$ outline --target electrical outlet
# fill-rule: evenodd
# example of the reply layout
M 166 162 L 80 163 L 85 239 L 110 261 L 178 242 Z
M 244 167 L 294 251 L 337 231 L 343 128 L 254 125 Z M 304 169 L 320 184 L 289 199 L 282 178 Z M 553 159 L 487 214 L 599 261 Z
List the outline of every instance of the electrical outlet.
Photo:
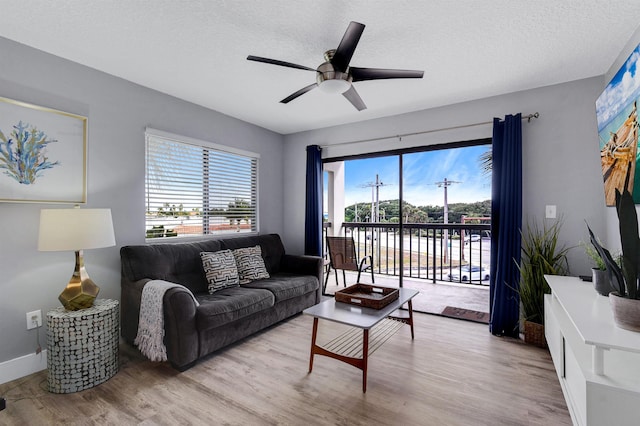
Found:
M 42 326 L 42 315 L 41 310 L 36 310 L 38 311 L 34 311 L 26 313 L 27 324 L 27 328 L 28 330 Z
M 545 217 L 548 219 L 555 219 L 556 217 L 556 205 L 546 205 L 545 210 Z

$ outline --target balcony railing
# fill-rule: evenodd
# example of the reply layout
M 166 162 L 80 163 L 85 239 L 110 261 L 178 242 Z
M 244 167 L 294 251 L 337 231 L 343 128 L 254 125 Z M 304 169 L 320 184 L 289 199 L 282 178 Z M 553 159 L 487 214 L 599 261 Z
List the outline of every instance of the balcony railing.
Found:
M 484 285 L 489 285 L 490 245 L 490 224 L 403 224 L 401 230 L 399 224 L 385 223 L 366 223 L 344 222 L 339 235 L 353 237 L 355 244 L 358 258 L 372 254 L 374 271 L 378 274 L 416 278 L 433 281 L 448 281 Z M 322 229 L 325 237 L 329 224 Z

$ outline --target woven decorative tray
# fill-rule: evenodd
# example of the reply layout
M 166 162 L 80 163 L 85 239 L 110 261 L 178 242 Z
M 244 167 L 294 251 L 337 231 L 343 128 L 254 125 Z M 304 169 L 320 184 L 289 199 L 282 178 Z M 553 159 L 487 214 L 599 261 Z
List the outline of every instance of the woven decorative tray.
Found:
M 341 290 L 335 292 L 335 301 L 376 309 L 381 309 L 399 297 L 399 292 L 397 288 L 393 288 L 366 284 L 356 284 Z

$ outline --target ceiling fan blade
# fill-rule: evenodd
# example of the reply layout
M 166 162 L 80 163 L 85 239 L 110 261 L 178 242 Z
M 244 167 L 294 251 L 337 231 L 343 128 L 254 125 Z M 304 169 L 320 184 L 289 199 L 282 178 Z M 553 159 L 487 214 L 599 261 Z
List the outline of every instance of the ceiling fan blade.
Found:
M 343 93 L 343 96 L 348 99 L 355 108 L 359 111 L 361 111 L 367 108 L 357 92 L 354 86 L 351 86 L 347 91 Z
M 280 103 L 284 103 L 285 104 L 308 92 L 316 87 L 317 87 L 317 83 L 313 83 L 299 90 L 280 101 Z
M 317 70 L 312 68 L 301 65 L 273 59 L 250 55 L 247 56 L 247 60 L 266 63 L 276 65 L 293 68 L 312 71 L 317 72 Z
M 411 70 L 385 69 L 369 68 L 363 68 L 351 67 L 350 72 L 353 78 L 353 82 L 368 80 L 388 79 L 407 78 L 422 78 L 425 71 Z
M 340 43 L 335 52 L 331 62 L 335 69 L 345 73 L 366 25 L 352 21 L 349 25 Z

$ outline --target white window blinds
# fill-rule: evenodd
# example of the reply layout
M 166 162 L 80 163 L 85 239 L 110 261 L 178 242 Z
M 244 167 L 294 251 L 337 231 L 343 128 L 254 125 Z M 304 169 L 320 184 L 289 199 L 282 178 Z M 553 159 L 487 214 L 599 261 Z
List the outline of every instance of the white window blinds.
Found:
M 146 169 L 145 182 L 146 238 L 159 238 L 244 232 L 256 232 L 258 221 L 257 201 L 258 185 L 258 154 L 212 144 L 151 129 L 146 130 Z

